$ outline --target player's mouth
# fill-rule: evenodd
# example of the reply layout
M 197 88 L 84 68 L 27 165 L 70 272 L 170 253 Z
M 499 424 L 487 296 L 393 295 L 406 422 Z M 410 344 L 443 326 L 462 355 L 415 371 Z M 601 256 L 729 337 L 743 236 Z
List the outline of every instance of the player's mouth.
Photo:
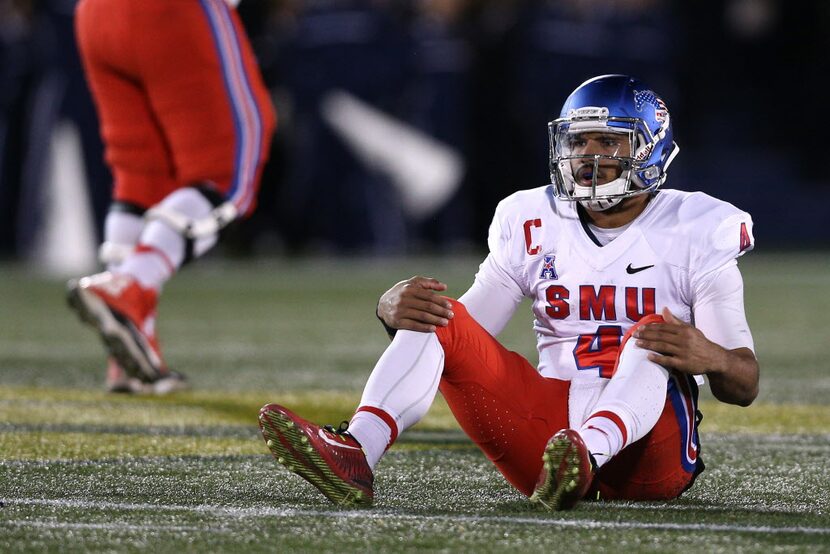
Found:
M 578 185 L 590 188 L 593 184 L 593 180 L 595 175 L 598 186 L 609 182 L 616 178 L 616 167 L 605 167 L 601 165 L 595 169 L 594 163 L 580 165 L 576 173 L 576 180 Z
M 593 183 L 595 165 L 592 163 L 589 164 L 583 164 L 578 170 L 576 175 L 578 184 L 582 186 L 591 187 Z M 602 168 L 596 173 L 598 185 L 602 177 Z

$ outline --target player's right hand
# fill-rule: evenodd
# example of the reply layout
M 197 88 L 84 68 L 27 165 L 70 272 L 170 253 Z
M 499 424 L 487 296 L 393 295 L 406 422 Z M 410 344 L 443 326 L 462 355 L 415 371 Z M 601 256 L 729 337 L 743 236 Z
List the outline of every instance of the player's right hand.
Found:
M 451 309 L 452 305 L 450 299 L 435 292 L 447 290 L 447 285 L 433 278 L 419 276 L 415 276 L 396 284 L 381 296 L 377 309 L 377 314 L 388 327 L 400 330 L 409 330 L 421 332 L 434 332 L 437 327 L 446 327 L 454 315 Z

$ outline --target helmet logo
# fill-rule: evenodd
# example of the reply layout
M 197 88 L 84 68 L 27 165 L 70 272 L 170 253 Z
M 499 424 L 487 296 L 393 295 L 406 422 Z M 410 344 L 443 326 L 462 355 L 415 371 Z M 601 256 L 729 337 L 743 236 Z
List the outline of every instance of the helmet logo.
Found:
M 571 109 L 568 114 L 568 117 L 573 118 L 607 118 L 609 115 L 609 111 L 607 107 L 582 107 L 577 109 Z
M 650 143 L 646 145 L 636 154 L 635 161 L 639 162 L 644 160 L 650 157 L 654 148 L 654 143 Z
M 668 111 L 665 104 L 653 91 L 649 90 L 638 91 L 634 90 L 634 98 L 635 108 L 638 112 L 642 112 L 644 104 L 647 104 L 653 107 L 655 111 L 655 119 L 662 124 L 665 122 L 668 116 Z

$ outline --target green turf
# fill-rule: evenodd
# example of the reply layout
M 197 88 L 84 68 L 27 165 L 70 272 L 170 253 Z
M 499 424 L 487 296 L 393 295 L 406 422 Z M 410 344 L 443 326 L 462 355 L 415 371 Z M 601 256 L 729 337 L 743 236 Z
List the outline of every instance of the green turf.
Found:
M 764 255 L 752 253 L 740 262 L 746 280 L 746 306 L 762 367 L 762 391 L 758 402 L 747 410 L 716 404 L 704 389 L 702 439 L 707 470 L 683 497 L 670 503 L 583 503 L 573 512 L 552 515 L 536 510 L 511 488 L 459 431 L 441 400 L 422 423 L 402 439 L 378 467 L 376 504 L 371 510 L 335 510 L 311 487 L 272 461 L 256 429 L 256 412 L 263 403 L 277 400 L 321 421 L 335 423 L 348 416 L 375 361 L 388 342 L 372 314 L 377 296 L 394 281 L 422 272 L 447 280 L 456 296 L 469 285 L 478 260 L 334 261 L 273 260 L 235 264 L 209 260 L 183 272 L 165 291 L 159 328 L 170 363 L 190 375 L 195 391 L 164 398 L 130 398 L 102 393 L 103 354 L 97 339 L 64 306 L 62 282 L 33 274 L 22 267 L 0 267 L 0 552 L 174 551 L 369 552 L 429 550 L 452 551 L 670 551 L 685 547 L 717 552 L 830 550 L 830 360 L 824 313 L 830 312 L 830 258 L 826 254 Z M 501 336 L 507 345 L 535 359 L 529 312 L 525 307 Z

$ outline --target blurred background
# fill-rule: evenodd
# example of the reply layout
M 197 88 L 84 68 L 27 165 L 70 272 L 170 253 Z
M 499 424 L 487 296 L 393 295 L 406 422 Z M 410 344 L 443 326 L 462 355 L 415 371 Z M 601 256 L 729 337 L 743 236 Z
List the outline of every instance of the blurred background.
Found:
M 668 188 L 705 191 L 751 212 L 760 249 L 806 249 L 830 245 L 825 206 L 830 202 L 830 177 L 821 162 L 830 40 L 830 3 L 814 0 L 786 4 L 781 0 L 710 0 L 699 2 L 644 0 L 242 0 L 239 8 L 279 115 L 278 131 L 263 178 L 257 214 L 230 229 L 218 256 L 286 255 L 375 256 L 476 253 L 485 249 L 486 230 L 496 203 L 511 192 L 548 183 L 546 122 L 557 117 L 564 98 L 585 79 L 602 73 L 626 73 L 641 77 L 666 99 L 681 152 L 671 168 Z M 74 0 L 0 0 L 0 259 L 29 262 L 55 273 L 80 273 L 95 267 L 95 252 L 109 200 L 110 177 L 103 160 L 95 113 L 82 73 L 73 35 Z

